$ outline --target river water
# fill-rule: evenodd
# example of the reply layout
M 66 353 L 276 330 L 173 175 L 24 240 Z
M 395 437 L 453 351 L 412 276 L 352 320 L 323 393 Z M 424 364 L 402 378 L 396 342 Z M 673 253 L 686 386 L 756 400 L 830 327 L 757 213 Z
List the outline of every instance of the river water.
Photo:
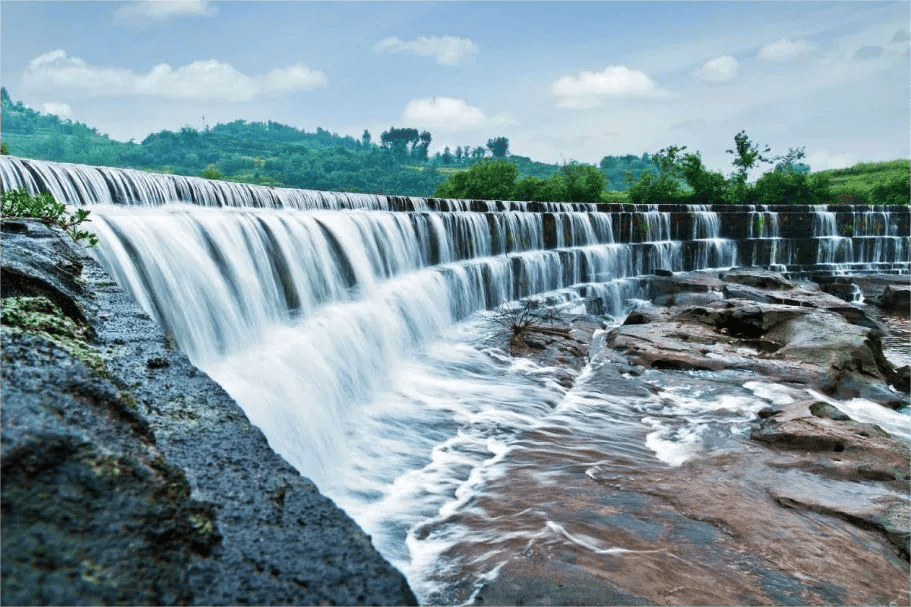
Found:
M 679 265 L 680 243 L 657 240 L 645 255 L 582 222 L 571 247 L 539 251 L 532 213 L 515 213 L 503 244 L 485 240 L 479 214 L 404 215 L 362 212 L 215 211 L 172 205 L 162 209 L 95 208 L 93 226 L 103 243 L 95 253 L 117 281 L 172 334 L 194 363 L 230 392 L 275 449 L 353 517 L 370 534 L 379 550 L 404 572 L 422 603 L 534 603 L 799 604 L 907 601 L 907 565 L 881 535 L 821 516 L 782 508 L 768 496 L 775 487 L 805 486 L 830 494 L 861 497 L 868 489 L 857 483 L 820 479 L 787 465 L 787 457 L 751 442 L 748 435 L 760 408 L 818 395 L 744 372 L 708 373 L 634 369 L 601 344 L 605 329 L 620 321 L 640 294 L 638 276 Z M 545 294 L 565 315 L 585 312 L 579 293 L 596 294 L 607 313 L 593 339 L 590 361 L 567 390 L 564 370 L 508 355 L 502 328 L 488 309 L 521 296 Z M 836 406 L 908 439 L 908 417 L 857 399 Z M 725 267 L 737 261 L 733 242 L 706 240 L 700 264 Z M 656 238 L 668 231 L 655 221 Z
M 278 434 L 272 413 L 257 409 L 279 362 L 308 339 L 312 326 L 285 327 L 262 346 L 206 366 L 206 370 L 244 405 L 253 422 L 266 428 L 270 441 L 367 530 L 382 553 L 404 572 L 422 603 L 631 603 L 643 599 L 672 604 L 801 603 L 869 601 L 869 594 L 846 594 L 830 560 L 817 552 L 892 551 L 880 537 L 844 524 L 833 527 L 826 517 L 799 515 L 770 503 L 765 492 L 775 484 L 817 483 L 819 490 L 856 492 L 855 484 L 825 481 L 752 463 L 777 458 L 747 438 L 757 410 L 808 396 L 806 390 L 772 383 L 748 372 L 635 371 L 602 347 L 604 331 L 595 332 L 590 363 L 581 371 L 571 389 L 563 388 L 561 370 L 506 355 L 502 327 L 482 312 L 446 331 L 441 338 L 389 364 L 372 397 L 353 401 L 342 420 L 326 419 L 324 410 L 295 398 L 310 428 L 289 451 L 286 430 Z M 835 404 L 859 420 L 876 422 L 898 436 L 908 437 L 908 417 L 858 399 Z M 902 564 L 884 555 L 871 565 L 887 597 L 901 596 Z M 808 546 L 789 555 L 789 544 Z M 793 571 L 781 571 L 780 562 L 792 563 Z

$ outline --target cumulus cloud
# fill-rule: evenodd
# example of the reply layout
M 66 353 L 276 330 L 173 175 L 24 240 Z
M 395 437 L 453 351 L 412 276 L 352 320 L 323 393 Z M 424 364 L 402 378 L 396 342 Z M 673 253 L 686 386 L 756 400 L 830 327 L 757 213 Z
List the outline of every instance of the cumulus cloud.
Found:
M 219 10 L 207 0 L 136 0 L 124 3 L 116 8 L 113 14 L 113 22 L 118 25 L 139 26 L 148 26 L 183 17 L 214 15 Z
M 482 110 L 469 104 L 461 99 L 446 97 L 433 97 L 411 100 L 407 105 L 402 116 L 403 121 L 418 125 L 423 128 L 429 128 L 444 131 L 460 131 L 489 126 L 507 126 L 517 124 L 516 120 L 506 113 L 502 113 L 491 116 L 487 116 Z
M 693 75 L 702 80 L 713 83 L 718 83 L 730 81 L 738 75 L 739 64 L 737 60 L 731 56 L 726 55 L 713 58 L 709 60 L 699 68 L 693 72 Z
M 855 60 L 870 60 L 875 59 L 883 55 L 885 49 L 880 46 L 865 46 L 858 49 L 853 56 Z
M 97 97 L 139 96 L 191 100 L 247 101 L 264 96 L 307 90 L 328 85 L 328 75 L 301 64 L 275 69 L 260 76 L 248 76 L 236 70 L 233 66 L 213 59 L 198 61 L 176 68 L 164 63 L 154 66 L 146 75 L 126 69 L 93 66 L 78 57 L 71 57 L 64 51 L 59 49 L 39 56 L 30 61 L 23 75 L 23 85 L 27 88 L 40 91 L 69 91 Z
M 42 111 L 47 114 L 55 115 L 62 119 L 73 119 L 73 112 L 71 107 L 68 103 L 53 102 L 50 102 L 42 104 Z
M 471 39 L 451 36 L 421 36 L 413 40 L 403 41 L 396 37 L 387 37 L 375 45 L 374 52 L 379 53 L 392 53 L 409 52 L 418 56 L 432 56 L 436 58 L 437 63 L 456 66 L 465 58 L 478 52 L 478 47 Z
M 757 56 L 760 60 L 777 63 L 781 63 L 791 61 L 799 58 L 807 54 L 813 48 L 810 44 L 803 40 L 793 41 L 789 39 L 782 39 L 777 41 L 766 44 L 760 49 Z
M 599 107 L 608 99 L 659 99 L 669 97 L 669 93 L 660 89 L 656 83 L 644 73 L 621 65 L 612 65 L 599 72 L 583 71 L 575 75 L 563 76 L 552 84 L 552 92 L 557 98 L 557 106 L 572 109 L 582 109 Z

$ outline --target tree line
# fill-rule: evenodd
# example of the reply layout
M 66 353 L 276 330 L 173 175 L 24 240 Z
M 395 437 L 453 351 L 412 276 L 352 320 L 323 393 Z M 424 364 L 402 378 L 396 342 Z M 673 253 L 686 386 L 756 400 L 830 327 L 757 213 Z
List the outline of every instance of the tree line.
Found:
M 833 190 L 832 171 L 810 173 L 810 166 L 801 161 L 806 157 L 805 147 L 791 147 L 785 154 L 772 155 L 769 145 L 761 145 L 751 139 L 744 130 L 734 135 L 734 145 L 725 152 L 731 156 L 732 171 L 726 176 L 720 172 L 708 170 L 704 165 L 699 152 L 687 152 L 687 147 L 674 145 L 661 149 L 651 157 L 657 173 L 648 173 L 635 177 L 627 175 L 629 201 L 639 203 L 675 202 L 697 204 L 824 204 L 836 202 L 883 204 L 909 204 L 909 192 L 911 188 L 911 175 L 907 170 L 891 175 L 877 183 L 863 196 L 855 190 L 853 200 L 843 200 L 846 192 Z M 749 173 L 764 166 L 768 167 L 753 184 L 748 181 Z
M 731 150 L 732 172 L 727 175 L 706 169 L 698 152 L 690 154 L 685 146 L 670 146 L 652 154 L 605 155 L 597 166 L 570 161 L 561 165 L 539 162 L 511 152 L 508 137 L 490 137 L 484 145 L 465 144 L 430 154 L 432 133 L 408 127 L 391 127 L 376 138 L 366 129 L 359 138 L 341 135 L 319 128 L 312 133 L 273 121 L 257 122 L 235 121 L 198 130 L 188 125 L 176 131 L 164 130 L 150 135 L 141 142 L 117 142 L 87 125 L 38 112 L 11 100 L 5 88 L 0 88 L 0 110 L 3 118 L 2 151 L 30 158 L 105 166 L 125 167 L 261 184 L 312 189 L 406 195 L 554 201 L 577 201 L 731 203 L 834 202 L 889 204 L 908 204 L 908 161 L 867 165 L 862 175 L 852 175 L 849 169 L 810 174 L 803 148 L 796 148 L 781 156 L 771 156 L 768 146 L 759 146 L 743 132 L 736 134 Z M 756 168 L 766 165 L 772 167 L 751 184 L 746 177 Z
M 485 159 L 509 159 L 517 166 L 520 176 L 547 179 L 562 170 L 559 165 L 539 162 L 510 152 L 509 138 L 502 136 L 489 138 L 484 145 L 464 144 L 429 154 L 433 137 L 430 132 L 407 127 L 392 127 L 375 137 L 366 129 L 359 138 L 344 136 L 319 128 L 313 133 L 275 122 L 248 122 L 240 120 L 201 129 L 186 126 L 176 131 L 164 130 L 150 135 L 140 142 L 118 142 L 84 124 L 38 112 L 10 98 L 5 88 L 0 88 L 0 108 L 3 118 L 3 144 L 22 157 L 105 166 L 125 167 L 262 184 L 325 190 L 428 196 L 454 171 L 468 168 Z M 637 172 L 653 170 L 650 164 L 636 156 L 606 157 L 602 170 L 608 188 L 625 190 L 624 171 L 631 168 Z

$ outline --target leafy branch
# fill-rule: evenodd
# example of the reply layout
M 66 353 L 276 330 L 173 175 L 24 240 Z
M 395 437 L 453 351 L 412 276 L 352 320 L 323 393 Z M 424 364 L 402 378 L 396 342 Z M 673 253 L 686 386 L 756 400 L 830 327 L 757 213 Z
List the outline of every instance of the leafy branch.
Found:
M 4 218 L 31 218 L 40 220 L 46 224 L 60 227 L 77 242 L 85 241 L 86 246 L 97 246 L 98 236 L 80 227 L 83 223 L 91 221 L 88 217 L 91 211 L 80 208 L 71 214 L 67 213 L 65 205 L 56 201 L 50 193 L 41 193 L 34 196 L 29 195 L 25 188 L 0 192 L 0 200 L 2 207 L 0 214 Z

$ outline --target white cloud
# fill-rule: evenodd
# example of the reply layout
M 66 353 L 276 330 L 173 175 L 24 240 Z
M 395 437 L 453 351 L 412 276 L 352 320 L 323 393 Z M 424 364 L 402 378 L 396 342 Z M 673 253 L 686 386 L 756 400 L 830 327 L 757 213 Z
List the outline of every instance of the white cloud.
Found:
M 55 50 L 39 56 L 30 61 L 23 75 L 23 85 L 28 89 L 52 91 L 66 90 L 98 97 L 137 96 L 192 100 L 249 101 L 263 96 L 306 90 L 328 85 L 328 75 L 303 65 L 296 65 L 276 69 L 259 76 L 247 76 L 230 65 L 213 59 L 198 61 L 176 68 L 164 63 L 156 65 L 145 75 L 128 69 L 91 66 L 80 58 L 68 56 L 64 50 Z
M 214 15 L 219 10 L 207 0 L 136 0 L 122 4 L 113 12 L 113 20 L 115 24 L 135 26 L 148 26 L 182 17 Z
M 600 107 L 607 99 L 659 99 L 669 97 L 669 93 L 660 89 L 654 81 L 642 72 L 630 69 L 621 65 L 612 65 L 599 72 L 583 71 L 576 75 L 563 76 L 552 84 L 552 92 L 557 98 L 558 107 L 574 109 L 582 109 Z
M 826 151 L 818 151 L 807 154 L 806 162 L 810 165 L 813 171 L 818 171 L 831 169 L 844 168 L 852 166 L 858 162 L 856 157 L 849 153 L 833 153 Z
M 47 114 L 55 115 L 62 119 L 73 119 L 73 112 L 71 106 L 66 103 L 52 102 L 42 103 L 42 111 Z
M 810 44 L 803 40 L 793 41 L 789 39 L 782 39 L 777 41 L 766 44 L 759 51 L 757 56 L 760 60 L 778 63 L 788 62 L 806 55 L 813 48 Z
M 430 129 L 455 132 L 486 127 L 500 127 L 517 125 L 518 121 L 507 113 L 500 113 L 490 116 L 486 115 L 481 109 L 470 105 L 465 100 L 447 97 L 433 97 L 412 100 L 408 103 L 402 114 L 402 120 L 407 123 Z
M 380 53 L 391 52 L 395 53 L 404 52 L 409 52 L 419 56 L 434 56 L 439 64 L 457 66 L 464 58 L 479 51 L 477 45 L 470 39 L 451 36 L 421 36 L 413 40 L 403 41 L 396 37 L 388 37 L 376 44 L 373 52 Z
M 725 55 L 710 59 L 692 74 L 696 77 L 707 82 L 716 83 L 726 82 L 735 78 L 738 74 L 739 65 L 737 60 L 733 56 Z

